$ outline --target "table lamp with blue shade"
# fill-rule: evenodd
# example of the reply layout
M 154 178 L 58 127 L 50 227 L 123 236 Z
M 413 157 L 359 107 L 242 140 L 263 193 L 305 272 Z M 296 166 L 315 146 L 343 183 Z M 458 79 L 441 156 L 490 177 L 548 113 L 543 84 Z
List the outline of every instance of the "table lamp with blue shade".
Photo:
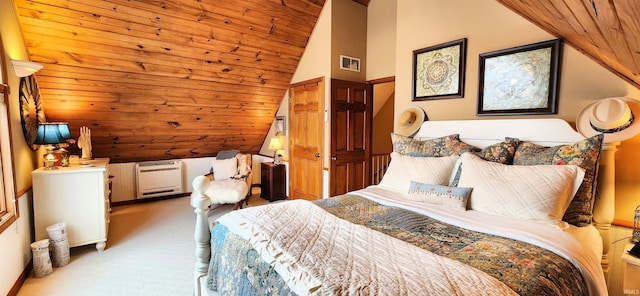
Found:
M 60 123 L 54 123 L 57 124 L 60 134 L 65 141 L 62 143 L 66 143 L 73 138 L 71 135 L 68 125 L 68 123 L 64 122 Z
M 47 153 L 44 158 L 46 164 L 45 169 L 50 170 L 58 169 L 54 164 L 57 160 L 53 153 L 56 145 L 65 144 L 71 137 L 67 123 L 43 123 L 39 124 L 34 144 L 39 145 L 46 145 Z

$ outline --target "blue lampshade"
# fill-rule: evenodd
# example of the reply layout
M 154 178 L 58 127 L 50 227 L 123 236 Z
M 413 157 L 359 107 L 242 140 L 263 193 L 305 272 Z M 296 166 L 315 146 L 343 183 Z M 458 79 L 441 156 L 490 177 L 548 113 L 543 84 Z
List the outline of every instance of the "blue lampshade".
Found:
M 60 122 L 62 123 L 57 123 L 58 125 L 59 131 L 63 139 L 64 138 L 65 140 L 69 140 L 74 138 L 71 135 L 68 125 L 68 123 L 64 122 Z
M 34 143 L 40 145 L 65 143 L 67 139 L 70 139 L 71 137 L 67 123 L 42 123 L 38 125 L 37 134 Z

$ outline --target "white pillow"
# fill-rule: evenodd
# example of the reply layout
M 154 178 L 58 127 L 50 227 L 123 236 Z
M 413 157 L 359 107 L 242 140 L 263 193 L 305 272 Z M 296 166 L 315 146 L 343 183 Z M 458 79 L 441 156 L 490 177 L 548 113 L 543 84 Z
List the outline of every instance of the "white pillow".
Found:
M 421 183 L 444 185 L 448 183 L 453 167 L 458 157 L 457 155 L 438 157 L 419 157 L 404 155 L 396 152 L 392 152 L 389 167 L 379 184 L 379 186 L 383 187 L 407 194 L 409 190 L 410 181 L 415 181 Z
M 214 180 L 223 180 L 228 179 L 236 175 L 238 169 L 237 162 L 237 158 L 233 157 L 228 159 L 213 159 L 212 163 L 212 167 L 214 175 Z
M 472 189 L 467 187 L 454 187 L 432 184 L 427 184 L 411 181 L 409 190 L 408 199 L 421 202 L 444 206 L 460 210 L 466 210 L 468 199 Z
M 507 165 L 486 161 L 470 153 L 466 153 L 461 156 L 462 168 L 459 184 L 460 187 L 473 187 L 469 201 L 469 209 L 498 215 L 554 224 L 562 227 L 562 218 L 573 196 L 580 186 L 584 175 L 584 170 L 574 165 L 541 165 L 529 166 Z

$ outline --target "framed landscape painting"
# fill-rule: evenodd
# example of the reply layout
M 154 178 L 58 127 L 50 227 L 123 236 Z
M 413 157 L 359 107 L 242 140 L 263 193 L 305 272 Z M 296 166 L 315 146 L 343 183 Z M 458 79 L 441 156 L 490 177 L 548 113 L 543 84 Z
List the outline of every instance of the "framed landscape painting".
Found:
M 558 90 L 562 44 L 561 39 L 547 41 L 480 54 L 479 63 L 479 85 L 477 115 L 513 115 L 536 114 L 557 114 L 557 94 Z

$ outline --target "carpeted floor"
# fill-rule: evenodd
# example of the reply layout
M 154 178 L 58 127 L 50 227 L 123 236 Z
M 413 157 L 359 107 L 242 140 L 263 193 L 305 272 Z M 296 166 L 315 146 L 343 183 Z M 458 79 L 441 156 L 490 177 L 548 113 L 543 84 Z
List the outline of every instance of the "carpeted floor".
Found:
M 155 295 L 162 296 L 193 295 L 193 269 L 195 261 L 195 251 L 194 235 L 195 215 L 187 197 L 176 198 L 139 204 L 116 207 L 112 209 L 111 220 L 105 252 L 97 252 L 94 244 L 71 249 L 71 262 L 66 266 L 54 269 L 53 273 L 43 278 L 28 278 L 18 293 L 19 296 L 62 295 L 66 296 L 83 295 L 101 296 L 124 295 Z M 222 205 L 209 212 L 211 221 L 233 209 L 233 205 Z M 268 203 L 255 194 L 249 199 L 250 206 Z

